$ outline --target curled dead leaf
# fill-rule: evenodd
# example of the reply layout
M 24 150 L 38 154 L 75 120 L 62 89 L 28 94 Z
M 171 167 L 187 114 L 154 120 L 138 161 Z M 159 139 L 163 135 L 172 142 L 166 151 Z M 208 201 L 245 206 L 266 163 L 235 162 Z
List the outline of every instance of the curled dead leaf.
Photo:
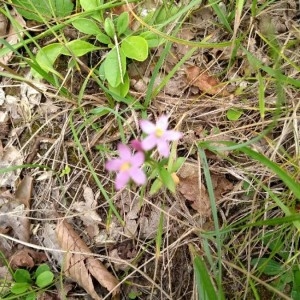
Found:
M 194 210 L 198 211 L 202 218 L 209 218 L 211 215 L 211 207 L 209 197 L 204 184 L 200 182 L 199 176 L 200 176 L 197 164 L 185 163 L 180 170 L 178 174 L 179 180 L 178 189 L 185 199 L 189 201 L 191 206 Z
M 225 87 L 224 83 L 220 83 L 218 79 L 210 75 L 207 71 L 203 70 L 196 66 L 190 66 L 185 69 L 187 80 L 190 85 L 198 87 L 199 89 L 205 93 L 212 95 L 216 95 L 217 94 L 223 96 L 229 96 L 229 94 Z
M 21 268 L 19 267 L 31 268 L 40 263 L 47 261 L 47 256 L 42 252 L 38 252 L 28 248 L 24 248 L 24 249 L 19 250 L 12 255 L 9 260 L 10 260 L 10 266 L 14 269 Z
M 64 264 L 63 268 L 67 275 L 77 282 L 81 287 L 85 289 L 92 298 L 97 300 L 101 298 L 95 290 L 94 285 L 92 280 L 92 276 L 104 287 L 111 292 L 113 296 L 117 299 L 119 294 L 119 287 L 116 286 L 120 283 L 104 266 L 100 261 L 89 255 L 91 251 L 80 237 L 66 221 L 63 221 L 58 223 L 56 230 L 57 237 L 60 247 L 67 252 L 64 258 Z

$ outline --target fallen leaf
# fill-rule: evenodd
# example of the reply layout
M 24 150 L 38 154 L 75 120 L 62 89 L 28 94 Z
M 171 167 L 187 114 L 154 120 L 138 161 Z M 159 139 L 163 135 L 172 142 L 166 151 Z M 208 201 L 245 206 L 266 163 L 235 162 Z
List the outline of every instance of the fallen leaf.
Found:
M 18 29 L 18 33 L 15 27 L 11 24 L 6 24 L 6 29 L 2 29 L 6 31 L 5 33 L 6 37 L 6 42 L 10 44 L 11 45 L 13 45 L 19 42 L 24 33 L 21 29 Z M 26 23 L 21 15 L 13 8 L 9 11 L 11 16 L 19 26 L 17 27 L 22 28 L 26 27 Z M 11 50 L 9 53 L 1 57 L 0 58 L 0 63 L 6 65 L 12 57 L 13 53 Z M 4 68 L 0 66 L 0 72 Z M 2 23 L 3 28 L 4 28 L 5 24 Z
M 229 92 L 225 89 L 225 85 L 224 83 L 220 83 L 218 79 L 208 74 L 208 72 L 200 69 L 199 67 L 195 66 L 190 66 L 185 69 L 187 80 L 190 85 L 198 87 L 202 92 L 212 95 L 216 95 L 217 94 L 223 96 L 229 96 Z
M 32 191 L 32 186 L 33 178 L 30 176 L 25 176 L 24 178 L 18 186 L 16 191 L 15 194 L 16 202 L 17 200 L 20 204 L 24 204 L 27 210 L 28 209 L 30 208 L 30 203 Z
M 9 260 L 11 268 L 15 269 L 23 267 L 27 268 L 31 268 L 46 261 L 48 259 L 45 253 L 41 252 L 38 252 L 28 248 L 24 248 L 24 249 L 19 250 L 12 255 Z
M 0 297 L 4 296 L 9 292 L 11 287 L 11 283 L 13 279 L 11 274 L 7 266 L 4 266 L 0 267 Z
M 97 200 L 95 199 L 94 194 L 91 188 L 87 186 L 84 186 L 83 197 L 85 201 L 76 202 L 72 204 L 72 209 L 80 213 L 79 217 L 83 222 L 86 227 L 86 230 L 90 238 L 94 239 L 99 233 L 99 226 L 97 225 L 101 224 L 102 220 L 102 219 L 96 211 L 97 204 Z
M 113 294 L 117 298 L 119 294 L 118 280 L 108 271 L 100 261 L 89 255 L 91 251 L 80 237 L 65 220 L 58 223 L 56 230 L 57 238 L 61 249 L 68 251 L 65 255 L 63 269 L 66 273 L 69 276 L 79 284 L 83 288 L 84 288 L 91 297 L 97 300 L 102 298 L 96 293 L 92 279 L 92 276 L 103 286 Z
M 211 214 L 211 207 L 209 198 L 206 189 L 204 185 L 200 180 L 199 167 L 195 164 L 189 163 L 185 163 L 178 172 L 178 176 L 180 180 L 178 187 L 179 192 L 183 195 L 185 199 L 191 202 L 191 206 L 194 210 L 198 211 L 201 216 L 205 218 L 210 218 Z
M 23 157 L 17 148 L 13 146 L 8 146 L 4 148 L 2 156 L 0 158 L 0 169 L 4 169 L 15 166 L 22 165 L 24 160 L 23 161 Z M 0 174 L 0 187 L 10 187 L 14 189 L 15 189 L 15 185 L 16 181 L 19 176 L 21 169 L 17 169 L 12 171 L 8 171 L 2 174 Z
M 30 222 L 28 217 L 28 213 L 30 208 L 30 202 L 32 186 L 32 177 L 26 176 L 22 181 L 18 187 L 14 196 L 6 191 L 0 194 L 0 229 L 2 232 L 8 228 L 12 228 L 13 232 L 19 239 L 23 241 L 28 242 L 30 237 Z
M 224 193 L 225 193 L 232 190 L 234 186 L 232 182 L 231 182 L 222 174 L 211 174 L 211 178 L 214 190 L 214 192 L 216 200 L 217 201 L 221 199 Z

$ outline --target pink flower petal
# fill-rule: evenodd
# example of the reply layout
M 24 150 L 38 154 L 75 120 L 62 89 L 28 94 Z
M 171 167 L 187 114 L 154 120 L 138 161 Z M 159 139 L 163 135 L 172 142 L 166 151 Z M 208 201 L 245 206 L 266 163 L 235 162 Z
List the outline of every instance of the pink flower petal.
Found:
M 115 184 L 117 190 L 119 190 L 123 188 L 128 182 L 130 178 L 130 176 L 128 172 L 119 172 L 116 177 Z
M 148 135 L 142 142 L 142 145 L 143 149 L 147 151 L 153 148 L 154 148 L 158 141 L 158 138 L 153 134 Z
M 160 155 L 164 157 L 168 157 L 170 153 L 169 145 L 165 140 L 161 140 L 157 145 L 157 149 Z
M 125 161 L 128 160 L 128 162 L 131 158 L 131 152 L 130 148 L 126 145 L 120 143 L 119 145 L 118 143 L 118 149 L 119 155 L 121 160 Z
M 183 135 L 182 133 L 177 131 L 172 130 L 168 130 L 164 133 L 163 138 L 164 139 L 168 141 L 175 141 L 180 139 Z
M 136 140 L 132 140 L 131 143 L 132 148 L 137 151 L 143 151 L 142 144 L 140 140 L 134 139 Z
M 108 161 L 107 162 L 105 166 L 105 168 L 109 171 L 118 171 L 120 168 L 123 162 L 121 161 L 123 160 L 117 159 L 112 159 Z
M 158 118 L 156 125 L 156 128 L 159 128 L 163 130 L 167 130 L 168 124 L 168 116 L 162 115 L 162 116 Z
M 145 159 L 144 154 L 143 152 L 137 152 L 136 155 L 135 153 L 131 159 L 131 163 L 133 168 L 137 168 L 141 166 L 144 162 Z
M 152 133 L 156 130 L 156 126 L 151 122 L 147 120 L 141 120 L 140 122 L 140 126 L 143 132 L 147 134 L 151 134 Z
M 146 177 L 145 173 L 140 169 L 138 168 L 132 168 L 130 171 L 130 175 L 133 181 L 138 185 L 142 185 L 146 183 Z

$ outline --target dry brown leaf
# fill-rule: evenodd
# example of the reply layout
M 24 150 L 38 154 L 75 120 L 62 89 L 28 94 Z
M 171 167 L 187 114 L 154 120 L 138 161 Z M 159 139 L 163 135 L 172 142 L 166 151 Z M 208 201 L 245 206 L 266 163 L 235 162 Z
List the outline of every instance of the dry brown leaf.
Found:
M 0 158 L 0 168 L 4 169 L 6 168 L 23 164 L 23 157 L 19 150 L 16 147 L 12 146 L 6 146 L 4 149 L 3 154 Z M 19 176 L 21 169 L 16 169 L 16 170 L 0 174 L 0 187 L 12 187 L 14 190 L 16 181 Z
M 97 201 L 91 188 L 87 186 L 84 186 L 83 196 L 84 200 L 79 202 L 74 202 L 72 206 L 72 209 L 80 213 L 79 217 L 83 222 L 86 227 L 86 230 L 90 238 L 94 239 L 100 232 L 99 228 L 99 224 L 101 224 L 102 220 L 100 216 L 97 212 L 96 209 L 97 205 Z
M 199 177 L 199 170 L 197 165 L 189 163 L 185 163 L 179 171 L 178 176 L 180 180 L 178 187 L 179 192 L 183 195 L 185 199 L 191 202 L 192 208 L 199 212 L 202 217 L 211 217 L 211 207 L 210 202 L 205 186 L 200 182 Z
M 216 95 L 217 94 L 223 96 L 228 96 L 229 94 L 225 87 L 224 83 L 220 83 L 218 79 L 208 74 L 208 72 L 200 69 L 199 67 L 195 66 L 191 66 L 186 68 L 185 73 L 186 71 L 187 80 L 190 85 L 198 87 L 199 89 L 205 93 L 212 95 Z
M 30 176 L 25 176 L 17 188 L 15 195 L 16 201 L 17 201 L 22 204 L 24 204 L 27 209 L 31 208 L 30 207 L 30 203 L 32 190 L 32 186 L 33 178 Z
M 234 186 L 223 174 L 211 174 L 211 178 L 214 190 L 215 197 L 217 201 L 221 198 L 223 194 L 227 192 L 232 190 Z
M 15 28 L 11 23 L 10 25 L 6 24 L 6 30 L 5 30 L 7 34 L 6 42 L 7 42 L 12 45 L 17 44 L 20 40 L 20 38 L 23 34 L 23 32 L 19 30 L 17 33 Z M 22 28 L 26 26 L 26 23 L 21 15 L 13 8 L 10 12 L 11 17 L 15 19 L 16 23 L 18 23 L 21 28 L 22 26 Z M 9 53 L 1 57 L 0 58 L 0 63 L 6 65 L 11 58 L 13 54 L 13 52 L 9 52 Z M 2 24 L 2 25 L 4 29 L 5 24 Z M 0 66 L 0 70 L 3 70 L 2 66 L 1 68 Z
M 32 179 L 30 176 L 26 176 L 22 181 L 18 187 L 14 196 L 6 192 L 1 193 L 0 198 L 0 228 L 1 232 L 5 231 L 8 228 L 12 228 L 14 233 L 19 239 L 23 241 L 28 242 L 30 237 L 30 222 L 28 216 L 28 212 L 30 208 L 30 202 L 32 186 Z
M 8 28 L 8 20 L 6 16 L 4 16 L 1 12 L 0 15 L 0 38 L 2 38 L 7 34 Z
M 107 270 L 101 262 L 93 257 L 88 255 L 91 251 L 80 237 L 65 220 L 57 224 L 56 232 L 58 241 L 62 250 L 68 251 L 65 256 L 63 268 L 67 275 L 77 282 L 81 287 L 85 289 L 92 298 L 97 300 L 102 298 L 96 293 L 92 279 L 92 276 L 103 286 L 111 292 L 117 298 L 119 294 L 118 280 L 110 273 Z
M 6 266 L 2 266 L 1 268 L 0 266 L 0 297 L 4 296 L 9 292 L 11 287 L 11 283 L 13 279 L 11 274 L 9 270 Z
M 40 263 L 47 261 L 47 256 L 42 252 L 38 252 L 28 248 L 24 248 L 16 252 L 11 256 L 9 260 L 10 262 L 10 266 L 14 269 L 16 269 L 22 267 L 31 268 Z

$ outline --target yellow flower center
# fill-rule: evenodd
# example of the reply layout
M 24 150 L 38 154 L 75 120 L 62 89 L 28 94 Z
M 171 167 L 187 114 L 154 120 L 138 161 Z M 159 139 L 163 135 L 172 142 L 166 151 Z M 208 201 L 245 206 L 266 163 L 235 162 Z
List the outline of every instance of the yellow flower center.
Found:
M 162 129 L 158 128 L 155 130 L 155 134 L 157 138 L 158 136 L 158 138 L 162 136 L 164 133 L 164 131 Z
M 126 171 L 131 168 L 131 164 L 128 162 L 126 162 L 122 164 L 120 168 L 120 171 Z

